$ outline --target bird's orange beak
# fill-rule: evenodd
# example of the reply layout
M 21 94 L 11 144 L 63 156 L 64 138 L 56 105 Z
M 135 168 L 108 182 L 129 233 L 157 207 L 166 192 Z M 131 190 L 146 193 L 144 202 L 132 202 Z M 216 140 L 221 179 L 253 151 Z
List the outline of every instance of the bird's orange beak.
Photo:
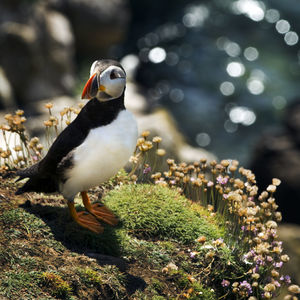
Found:
M 82 99 L 90 99 L 96 96 L 98 91 L 98 86 L 97 77 L 97 73 L 94 73 L 89 79 L 85 85 L 81 96 Z

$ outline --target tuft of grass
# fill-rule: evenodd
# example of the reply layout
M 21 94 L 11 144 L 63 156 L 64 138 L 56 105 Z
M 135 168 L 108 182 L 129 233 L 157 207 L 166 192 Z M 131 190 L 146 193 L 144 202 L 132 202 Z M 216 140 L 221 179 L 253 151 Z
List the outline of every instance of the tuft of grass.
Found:
M 10 299 L 18 299 L 21 293 L 27 299 L 31 299 L 36 296 L 40 294 L 39 281 L 40 283 L 39 273 L 35 271 L 26 272 L 22 270 L 18 271 L 14 270 L 12 271 L 8 271 L 4 274 L 2 273 L 0 277 L 0 283 L 1 281 L 0 290 L 0 295 L 7 297 Z
M 171 257 L 174 252 L 176 252 L 175 247 L 173 244 L 170 245 L 166 243 L 159 242 L 159 241 L 155 242 L 147 240 L 140 240 L 134 237 L 130 237 L 132 238 L 127 240 L 129 241 L 123 246 L 123 254 L 129 259 L 133 259 L 142 260 L 154 266 L 163 266 L 171 261 Z
M 49 229 L 45 223 L 39 218 L 32 214 L 25 211 L 25 210 L 21 208 L 17 208 L 15 209 L 7 210 L 0 216 L 0 220 L 4 223 L 5 226 L 9 226 L 12 231 L 11 233 L 16 236 L 21 235 L 21 233 L 18 229 L 24 230 L 29 234 L 40 235 L 44 234 L 47 230 L 49 233 Z
M 186 198 L 175 191 L 169 188 L 156 185 L 142 184 L 135 185 L 130 183 L 108 193 L 105 198 L 106 203 L 119 217 L 124 228 L 137 237 L 147 239 L 151 238 L 170 239 L 185 243 L 190 243 L 195 240 L 198 236 L 203 235 L 209 240 L 218 238 L 224 235 L 224 230 L 211 222 L 207 221 L 206 217 L 201 217 L 200 211 L 194 212 L 191 208 L 191 204 Z
M 56 297 L 63 298 L 70 298 L 72 290 L 72 289 L 68 283 L 64 280 L 63 280 L 61 276 L 52 272 L 43 272 L 41 275 L 41 280 L 42 284 L 43 284 L 49 288 L 49 290 L 50 294 Z
M 164 289 L 164 285 L 160 280 L 156 278 L 152 278 L 151 281 L 151 285 L 153 289 L 159 293 L 162 293 Z
M 101 299 L 124 299 L 127 297 L 126 284 L 126 278 L 125 274 L 120 271 L 116 266 L 109 265 L 100 268 L 96 270 L 89 267 L 85 268 L 78 268 L 77 272 L 79 275 L 81 282 L 82 283 L 91 288 L 96 287 L 99 291 L 102 296 Z
M 102 266 L 101 270 L 103 278 L 103 282 L 109 289 L 112 293 L 116 299 L 122 299 L 127 295 L 126 286 L 126 277 L 124 273 L 119 270 L 116 266 L 112 265 L 107 265 L 103 267 Z

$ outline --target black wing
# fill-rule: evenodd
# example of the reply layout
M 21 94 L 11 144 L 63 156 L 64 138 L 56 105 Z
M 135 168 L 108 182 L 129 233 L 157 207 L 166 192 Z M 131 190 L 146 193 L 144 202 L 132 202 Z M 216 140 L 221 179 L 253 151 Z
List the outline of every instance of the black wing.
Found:
M 18 181 L 28 177 L 30 178 L 22 187 L 17 190 L 16 194 L 20 194 L 32 191 L 50 193 L 58 191 L 59 181 L 64 180 L 64 170 L 71 166 L 72 154 L 72 150 L 81 144 L 87 135 L 89 131 L 85 126 L 80 126 L 80 122 L 76 119 L 67 127 L 60 134 L 53 143 L 45 157 L 38 163 L 23 170 L 20 170 L 16 173 L 19 177 Z

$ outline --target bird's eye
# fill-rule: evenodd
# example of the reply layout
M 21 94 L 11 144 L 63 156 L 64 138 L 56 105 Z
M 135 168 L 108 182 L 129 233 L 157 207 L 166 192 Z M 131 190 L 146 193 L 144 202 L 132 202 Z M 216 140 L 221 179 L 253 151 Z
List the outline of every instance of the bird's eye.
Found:
M 112 72 L 111 70 L 110 77 L 111 80 L 118 78 L 118 75 L 115 71 L 114 69 Z
M 113 80 L 119 78 L 125 78 L 125 75 L 124 71 L 123 71 L 120 69 L 113 69 L 110 74 L 110 79 Z

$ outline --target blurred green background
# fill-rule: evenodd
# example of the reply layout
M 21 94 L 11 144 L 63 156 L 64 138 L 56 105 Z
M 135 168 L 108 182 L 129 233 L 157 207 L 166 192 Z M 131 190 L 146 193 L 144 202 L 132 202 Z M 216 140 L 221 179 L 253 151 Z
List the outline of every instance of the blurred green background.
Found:
M 262 130 L 280 127 L 282 113 L 287 104 L 298 96 L 300 72 L 299 63 L 299 38 L 300 26 L 297 20 L 300 10 L 300 3 L 296 1 L 256 1 L 252 0 L 226 1 L 131 1 L 134 11 L 130 25 L 128 39 L 122 47 L 121 54 L 134 53 L 142 63 L 136 79 L 147 88 L 148 99 L 154 104 L 166 106 L 175 117 L 180 127 L 188 138 L 189 142 L 214 152 L 221 158 L 235 158 L 248 165 L 253 146 Z

